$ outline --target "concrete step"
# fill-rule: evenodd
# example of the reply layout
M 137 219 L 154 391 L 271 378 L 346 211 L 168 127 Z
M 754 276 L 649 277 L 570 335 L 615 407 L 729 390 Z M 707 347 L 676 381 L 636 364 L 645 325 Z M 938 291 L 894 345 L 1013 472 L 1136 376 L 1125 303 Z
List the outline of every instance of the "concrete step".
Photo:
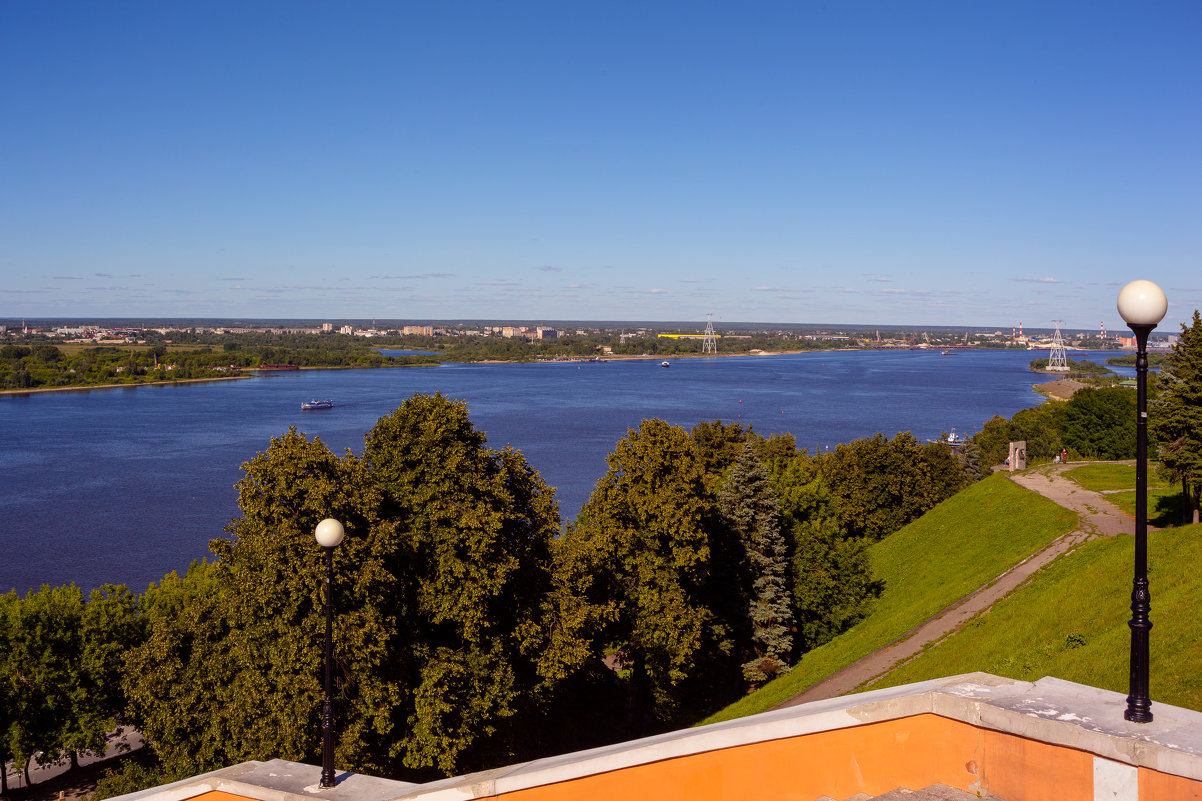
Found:
M 936 784 L 920 790 L 897 789 L 877 797 L 877 801 L 975 801 L 979 798 L 976 794 L 949 787 L 943 784 Z

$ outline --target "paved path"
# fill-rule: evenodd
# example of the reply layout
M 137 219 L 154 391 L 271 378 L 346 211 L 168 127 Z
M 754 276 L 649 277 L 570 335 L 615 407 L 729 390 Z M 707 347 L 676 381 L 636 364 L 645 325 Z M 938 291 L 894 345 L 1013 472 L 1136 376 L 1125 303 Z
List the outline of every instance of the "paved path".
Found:
M 19 794 L 23 799 L 46 798 L 55 798 L 65 801 L 86 797 L 93 789 L 102 772 L 94 769 L 106 761 L 141 748 L 144 744 L 141 733 L 131 727 L 121 727 L 106 735 L 106 749 L 104 755 L 82 754 L 78 761 L 81 769 L 71 772 L 69 759 L 65 758 L 54 762 L 43 764 L 35 762 L 30 768 L 30 784 L 26 786 L 23 772 L 15 770 L 11 761 L 3 765 L 10 793 Z M 64 781 L 55 782 L 60 776 Z
M 1078 513 L 1080 523 L 1075 530 L 1062 536 L 971 594 L 961 599 L 891 643 L 826 678 L 779 704 L 776 708 L 788 707 L 850 693 L 920 652 L 923 648 L 955 630 L 1012 591 L 1043 566 L 1085 541 L 1099 537 L 1134 532 L 1134 521 L 1099 493 L 1087 490 L 1061 474 L 1082 464 L 1072 463 L 1042 466 L 1008 476 L 1016 483 Z

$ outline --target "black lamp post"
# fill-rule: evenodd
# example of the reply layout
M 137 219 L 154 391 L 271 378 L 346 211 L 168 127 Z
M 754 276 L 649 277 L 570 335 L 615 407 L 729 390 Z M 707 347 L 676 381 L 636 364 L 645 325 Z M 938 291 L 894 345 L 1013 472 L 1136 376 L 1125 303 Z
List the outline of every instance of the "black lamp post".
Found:
M 1151 722 L 1153 718 L 1149 690 L 1149 632 L 1153 625 L 1149 619 L 1150 595 L 1147 573 L 1147 434 L 1146 389 L 1148 363 L 1147 356 L 1147 342 L 1150 333 L 1163 318 L 1167 310 L 1167 298 L 1159 286 L 1147 280 L 1136 280 L 1126 285 L 1120 292 L 1117 303 L 1118 311 L 1135 335 L 1137 346 L 1137 423 L 1135 553 L 1134 575 L 1131 605 L 1132 617 L 1129 621 L 1131 636 L 1129 691 L 1124 719 L 1139 723 Z
M 326 571 L 325 614 L 324 694 L 322 709 L 323 751 L 322 760 L 322 771 L 319 785 L 322 789 L 335 787 L 334 753 L 334 739 L 332 705 L 332 599 L 333 553 L 335 547 L 342 541 L 345 532 L 343 526 L 336 520 L 328 518 L 321 521 L 315 529 L 315 537 L 324 550 Z

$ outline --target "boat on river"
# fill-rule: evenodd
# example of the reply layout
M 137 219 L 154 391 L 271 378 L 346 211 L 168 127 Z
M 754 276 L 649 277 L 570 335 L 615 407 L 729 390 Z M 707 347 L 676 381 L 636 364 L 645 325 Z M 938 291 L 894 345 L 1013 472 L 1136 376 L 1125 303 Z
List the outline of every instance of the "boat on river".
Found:
M 316 400 L 316 399 L 301 403 L 301 410 L 311 410 L 332 408 L 334 404 L 333 404 L 332 400 Z
M 950 433 L 944 433 L 938 440 L 928 440 L 931 442 L 951 446 L 954 451 L 962 447 L 968 443 L 968 438 L 963 434 L 959 433 L 953 428 Z
M 665 360 L 666 361 L 662 361 L 660 366 L 663 368 L 667 368 L 670 367 L 670 362 Z

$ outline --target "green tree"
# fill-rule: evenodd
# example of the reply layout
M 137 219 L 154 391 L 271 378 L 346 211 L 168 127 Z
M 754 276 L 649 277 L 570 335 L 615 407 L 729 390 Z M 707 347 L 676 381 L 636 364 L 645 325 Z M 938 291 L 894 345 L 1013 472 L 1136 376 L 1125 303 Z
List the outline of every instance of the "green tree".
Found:
M 721 488 L 719 499 L 722 523 L 742 550 L 741 593 L 747 604 L 745 614 L 750 624 L 750 648 L 742 667 L 744 678 L 753 684 L 759 684 L 787 671 L 792 645 L 791 631 L 793 620 L 791 598 L 788 585 L 789 566 L 786 541 L 781 529 L 779 505 L 766 470 L 757 455 L 754 444 L 747 442 Z
M 706 485 L 710 494 L 716 497 L 730 467 L 739 459 L 744 447 L 749 440 L 762 440 L 750 428 L 739 423 L 724 423 L 720 420 L 698 422 L 689 433 L 706 474 Z
M 183 579 L 172 575 L 146 593 L 143 603 L 149 627 L 148 641 L 128 658 L 126 689 L 141 725 L 169 774 L 190 774 L 233 762 L 274 757 L 297 760 L 312 759 L 316 754 L 324 625 L 321 549 L 312 537 L 315 524 L 327 515 L 340 518 L 349 534 L 336 553 L 336 677 L 340 764 L 355 764 L 365 750 L 363 729 L 383 728 L 388 715 L 377 707 L 379 687 L 355 684 L 351 679 L 388 647 L 391 630 L 384 610 L 393 599 L 386 593 L 389 583 L 375 552 L 388 530 L 377 531 L 371 485 L 360 462 L 352 457 L 337 458 L 318 440 L 310 441 L 292 429 L 246 465 L 238 489 L 243 516 L 230 525 L 231 538 L 211 542 L 219 562 L 194 565 Z M 361 608 L 363 597 L 378 599 L 380 605 Z
M 210 563 L 195 563 L 182 578 L 173 572 L 150 586 L 140 599 L 141 616 L 147 627 L 147 641 L 126 655 L 121 687 L 129 700 L 129 719 L 140 729 L 167 772 L 190 775 L 237 761 L 229 752 L 231 731 L 220 723 L 225 716 L 225 691 L 236 669 L 226 639 L 230 628 L 222 610 L 224 599 Z
M 795 452 L 792 458 L 777 460 L 772 479 L 779 497 L 783 526 L 790 536 L 791 580 L 796 628 L 795 653 L 801 654 L 826 642 L 865 617 L 882 588 L 874 579 L 867 553 L 869 542 L 862 537 L 845 537 L 837 505 L 818 470 L 817 460 L 807 458 L 802 452 Z
M 135 597 L 123 586 L 108 585 L 93 591 L 87 600 L 75 585 L 59 587 L 44 586 L 20 599 L 14 592 L 0 597 L 0 620 L 6 633 L 5 647 L 0 655 L 0 699 L 4 700 L 0 728 L 0 751 L 27 772 L 32 761 L 51 762 L 66 755 L 75 767 L 80 753 L 104 753 L 107 733 L 115 727 L 126 706 L 120 683 L 121 657 L 125 650 L 137 646 L 142 636 L 135 612 Z
M 58 362 L 62 356 L 61 351 L 53 345 L 44 344 L 32 347 L 32 357 L 38 361 L 48 363 Z
M 574 616 L 593 622 L 592 648 L 610 651 L 611 662 L 628 674 L 633 727 L 641 732 L 692 713 L 690 693 L 706 671 L 708 657 L 716 653 L 732 654 L 730 635 L 715 626 L 715 616 L 706 601 L 711 556 L 707 524 L 712 513 L 705 471 L 692 440 L 682 429 L 652 418 L 626 434 L 607 458 L 608 467 L 576 521 L 557 546 L 559 565 L 584 606 Z
M 316 522 L 329 515 L 342 521 L 348 536 L 335 552 L 335 698 L 338 764 L 383 775 L 399 775 L 403 766 L 453 772 L 528 757 L 553 735 L 533 725 L 557 678 L 570 670 L 572 656 L 560 658 L 544 620 L 550 586 L 550 546 L 559 526 L 553 494 L 516 451 L 491 451 L 468 419 L 465 404 L 416 395 L 368 433 L 364 459 L 334 456 L 322 443 L 291 430 L 246 465 L 238 489 L 243 516 L 230 526 L 231 538 L 212 542 L 218 562 L 194 567 L 184 579 L 172 578 L 145 597 L 150 639 L 129 658 L 128 689 L 140 720 L 170 775 L 269 756 L 298 760 L 316 757 L 324 613 L 320 549 L 312 538 Z
M 1136 396 L 1130 389 L 1119 387 L 1104 388 L 1085 388 L 1078 391 L 1066 402 L 1057 418 L 1060 439 L 1065 447 L 1086 459 L 1113 460 L 1134 458 L 1136 447 Z
M 7 781 L 7 763 L 16 760 L 17 748 L 21 738 L 20 723 L 17 713 L 17 700 L 18 682 L 10 650 L 6 649 L 4 653 L 0 653 L 0 796 L 6 796 L 8 792 Z M 0 594 L 0 630 L 11 632 L 17 623 L 17 606 L 19 599 L 15 592 Z
M 61 744 L 71 758 L 72 767 L 77 767 L 80 753 L 104 754 L 106 746 L 106 734 L 116 726 L 127 706 L 121 683 L 123 654 L 140 645 L 144 638 L 144 627 L 137 613 L 137 597 L 123 585 L 106 584 L 90 593 L 80 615 L 78 634 L 80 639 L 76 660 L 70 665 L 71 675 L 70 694 L 71 713 Z
M 554 494 L 517 451 L 487 449 L 484 435 L 472 426 L 465 403 L 437 395 L 412 397 L 391 415 L 381 419 L 367 436 L 364 459 L 385 498 L 384 515 L 398 526 L 404 545 L 386 565 L 394 575 L 409 575 L 405 597 L 412 618 L 411 646 L 417 659 L 412 711 L 413 729 L 405 740 L 407 766 L 435 766 L 445 771 L 510 761 L 540 748 L 535 722 L 566 660 L 556 649 L 572 645 L 550 638 L 544 621 L 551 584 L 551 545 L 560 528 Z
M 876 541 L 896 531 L 965 486 L 967 479 L 963 469 L 946 447 L 935 442 L 924 448 L 909 432 L 902 432 L 889 441 L 883 434 L 837 446 L 835 452 L 822 456 L 820 469 L 831 494 L 838 505 L 841 527 L 847 535 Z
M 7 747 L 18 770 L 24 770 L 27 783 L 29 767 L 39 752 L 38 762 L 53 762 L 67 752 L 66 742 L 73 727 L 72 691 L 75 685 L 73 669 L 80 656 L 80 624 L 84 604 L 83 595 L 75 585 L 56 587 L 44 586 L 6 604 L 7 624 L 5 649 L 2 656 L 12 718 L 8 725 Z
M 988 470 L 982 466 L 980 447 L 973 441 L 969 441 L 961 445 L 955 454 L 969 483 L 974 483 L 986 477 Z
M 1060 451 L 1062 445 L 1055 417 L 1063 404 L 1047 403 L 1041 406 L 1019 411 L 1009 420 L 995 414 L 971 440 L 981 449 L 981 461 L 988 465 L 1002 464 L 1009 456 L 1009 442 L 1022 441 L 1027 442 L 1027 456 L 1029 462 L 1051 461 Z
M 1161 462 L 1173 477 L 1181 482 L 1186 512 L 1196 524 L 1202 514 L 1202 317 L 1196 309 L 1190 325 L 1183 324 L 1180 337 L 1161 369 L 1157 387 L 1157 395 L 1150 408 L 1150 438 L 1159 445 L 1158 451 Z

